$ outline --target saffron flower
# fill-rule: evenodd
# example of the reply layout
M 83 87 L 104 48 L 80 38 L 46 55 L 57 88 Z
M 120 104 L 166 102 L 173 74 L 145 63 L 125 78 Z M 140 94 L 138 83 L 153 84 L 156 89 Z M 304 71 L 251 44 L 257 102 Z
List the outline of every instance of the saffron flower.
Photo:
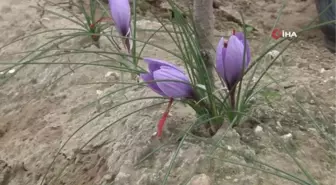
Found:
M 162 96 L 171 98 L 167 108 L 163 115 L 158 124 L 157 135 L 159 137 L 161 137 L 164 124 L 168 115 L 171 106 L 175 98 L 193 98 L 193 91 L 188 78 L 181 69 L 174 65 L 164 61 L 156 59 L 148 58 L 143 59 L 148 65 L 149 72 L 147 73 L 140 74 L 140 76 L 143 80 L 143 81 L 147 83 L 148 87 L 152 89 L 155 92 Z
M 126 48 L 130 54 L 130 52 L 132 47 L 132 43 L 130 42 L 131 34 L 131 10 L 129 2 L 129 0 L 109 0 L 109 5 L 111 13 L 112 18 L 116 26 L 116 28 L 120 35 L 127 38 L 123 38 L 123 43 Z
M 224 38 L 221 38 L 218 44 L 216 51 L 216 69 L 219 75 L 224 81 L 226 84 L 228 89 L 234 91 L 234 87 L 241 78 L 243 74 L 243 68 L 246 70 L 250 62 L 251 58 L 250 50 L 248 41 L 246 39 L 246 44 L 244 47 L 244 34 L 241 32 L 236 33 L 233 30 L 233 35 L 230 36 L 228 41 L 225 41 Z M 245 61 L 244 58 L 244 48 L 246 48 L 245 51 Z
M 174 65 L 164 61 L 156 59 L 148 58 L 143 59 L 148 65 L 149 73 L 140 74 L 140 76 L 148 85 L 153 91 L 163 96 L 171 98 L 181 98 L 190 97 L 192 94 L 192 89 L 188 78 L 181 69 Z M 154 81 L 156 80 L 159 82 L 153 82 L 149 83 L 150 81 Z M 168 81 L 161 81 L 166 80 Z

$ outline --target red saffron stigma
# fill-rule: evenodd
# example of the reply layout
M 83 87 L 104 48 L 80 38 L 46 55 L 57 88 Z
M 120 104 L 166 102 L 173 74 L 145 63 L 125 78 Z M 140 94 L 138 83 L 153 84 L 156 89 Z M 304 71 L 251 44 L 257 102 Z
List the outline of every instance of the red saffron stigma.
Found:
M 108 21 L 111 21 L 113 19 L 110 17 L 102 17 L 98 20 L 97 21 L 96 23 Z
M 234 36 L 236 32 L 234 28 L 232 32 L 233 34 Z
M 90 24 L 89 28 L 90 26 L 90 29 L 94 29 L 95 28 L 95 24 Z
M 109 17 L 102 17 L 99 19 L 94 23 L 90 24 L 89 28 L 90 26 L 90 29 L 94 29 L 96 24 L 101 22 L 110 21 L 113 19 Z
M 226 40 L 224 43 L 224 48 L 227 48 L 228 44 Z
M 164 125 L 169 113 L 171 106 L 173 102 L 173 98 L 170 98 L 167 109 L 166 110 L 160 120 L 157 126 L 158 127 L 157 130 L 157 137 L 161 137 L 163 130 Z

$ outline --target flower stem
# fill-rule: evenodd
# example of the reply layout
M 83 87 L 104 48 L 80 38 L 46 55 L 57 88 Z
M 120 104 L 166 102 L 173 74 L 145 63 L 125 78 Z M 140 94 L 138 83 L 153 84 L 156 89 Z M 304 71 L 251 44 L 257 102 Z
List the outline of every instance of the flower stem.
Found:
M 168 105 L 168 108 L 167 106 L 166 110 L 160 120 L 157 126 L 158 127 L 157 130 L 157 137 L 161 137 L 164 125 L 169 113 L 171 106 L 173 102 L 173 98 L 170 98 Z
M 230 98 L 230 102 L 232 110 L 233 112 L 235 109 L 235 92 L 236 88 L 235 87 L 231 89 L 229 93 Z

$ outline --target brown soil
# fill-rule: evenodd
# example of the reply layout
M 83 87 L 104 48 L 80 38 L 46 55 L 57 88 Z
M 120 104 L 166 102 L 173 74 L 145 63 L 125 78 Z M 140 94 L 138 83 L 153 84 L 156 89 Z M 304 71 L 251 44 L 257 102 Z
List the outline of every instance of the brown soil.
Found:
M 249 184 L 268 185 L 287 185 L 295 183 L 256 170 L 220 161 L 224 160 L 237 161 L 243 164 L 252 165 L 251 157 L 303 178 L 305 177 L 283 146 L 292 152 L 320 185 L 332 185 L 335 181 L 335 158 L 334 151 L 307 117 L 294 103 L 299 102 L 303 107 L 317 122 L 323 130 L 323 134 L 333 138 L 335 134 L 335 56 L 323 47 L 323 35 L 318 29 L 299 35 L 301 39 L 289 48 L 270 71 L 271 75 L 281 81 L 266 88 L 263 96 L 257 97 L 257 100 L 267 97 L 271 104 L 260 100 L 253 113 L 262 123 L 255 124 L 249 121 L 234 131 L 229 131 L 221 142 L 228 150 L 216 150 L 212 155 L 221 160 L 208 159 L 207 155 L 214 148 L 209 143 L 210 139 L 199 140 L 191 138 L 187 139 L 178 154 L 167 183 L 173 185 L 186 183 L 192 177 L 198 174 L 206 174 L 210 179 L 210 185 L 245 185 Z M 154 95 L 148 88 L 134 88 L 108 96 L 99 102 L 83 109 L 81 108 L 105 94 L 123 86 L 114 82 L 120 80 L 119 73 L 104 67 L 70 65 L 66 62 L 82 62 L 89 63 L 103 58 L 91 53 L 69 54 L 56 57 L 42 58 L 37 62 L 45 62 L 64 63 L 60 65 L 45 64 L 39 65 L 27 65 L 19 71 L 19 66 L 15 67 L 17 74 L 0 87 L 0 185 L 34 185 L 39 184 L 61 145 L 69 138 L 76 129 L 104 110 L 128 99 Z M 113 122 L 130 112 L 162 101 L 158 99 L 137 101 L 116 108 L 109 112 L 103 114 L 76 133 L 60 153 L 45 179 L 48 185 L 90 185 L 94 184 L 135 185 L 161 185 L 178 145 L 176 138 L 180 131 L 188 127 L 195 119 L 192 111 L 182 105 L 176 104 L 168 121 L 162 142 L 168 144 L 138 165 L 139 161 L 161 144 L 151 138 L 165 105 L 147 108 L 115 123 Z M 66 10 L 79 11 L 69 5 L 67 0 L 52 1 L 59 6 L 51 5 L 42 0 L 13 0 L 0 2 L 1 46 L 23 36 L 49 29 L 77 27 L 72 22 L 49 13 L 43 9 L 55 11 L 67 17 L 71 17 Z M 277 12 L 283 4 L 281 0 L 232 0 L 219 2 L 219 7 L 215 9 L 216 21 L 216 35 L 224 35 L 233 28 L 239 28 L 238 24 L 232 21 L 232 17 L 239 19 L 239 11 L 243 12 L 247 23 L 257 29 L 250 37 L 254 59 L 261 54 L 263 46 L 277 17 Z M 277 27 L 289 31 L 298 31 L 306 25 L 316 16 L 314 0 L 289 0 Z M 17 62 L 40 45 L 50 42 L 51 37 L 61 33 L 52 32 L 25 38 L 0 50 L 0 63 Z M 157 29 L 161 25 L 153 18 L 152 13 L 165 18 L 167 14 L 164 2 L 149 3 L 142 1 L 139 10 L 142 16 L 138 23 L 139 28 L 148 29 Z M 78 37 L 61 44 L 55 43 L 54 48 L 84 49 L 92 51 L 111 50 L 110 43 L 102 37 L 99 49 L 85 37 Z M 179 64 L 183 63 L 173 56 L 152 46 L 148 46 L 143 55 L 168 60 Z M 167 34 L 159 33 L 151 41 L 168 49 L 176 51 L 176 47 Z M 83 149 L 80 148 L 93 136 L 106 126 L 110 126 Z M 139 40 L 145 40 L 152 34 L 147 32 L 137 33 Z M 263 128 L 262 132 L 254 132 L 257 125 Z M 185 8 L 190 4 L 181 0 L 181 5 Z M 0 70 L 7 68 L 13 65 L 1 65 Z M 7 76 L 12 74 L 0 74 L 0 80 Z M 271 82 L 270 78 L 265 78 L 263 83 Z M 233 150 L 244 156 L 232 154 Z M 104 76 L 109 72 L 113 73 L 108 77 Z M 290 134 L 291 138 L 284 138 Z

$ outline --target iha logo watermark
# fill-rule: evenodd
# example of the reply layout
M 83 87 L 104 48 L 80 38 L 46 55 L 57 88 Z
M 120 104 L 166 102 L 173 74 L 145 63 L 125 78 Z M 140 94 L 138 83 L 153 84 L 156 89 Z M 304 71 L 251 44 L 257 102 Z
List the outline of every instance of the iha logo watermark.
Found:
M 274 38 L 276 40 L 280 38 L 280 37 L 287 38 L 296 38 L 297 36 L 296 32 L 287 31 L 278 29 L 274 29 L 272 32 L 272 38 Z

